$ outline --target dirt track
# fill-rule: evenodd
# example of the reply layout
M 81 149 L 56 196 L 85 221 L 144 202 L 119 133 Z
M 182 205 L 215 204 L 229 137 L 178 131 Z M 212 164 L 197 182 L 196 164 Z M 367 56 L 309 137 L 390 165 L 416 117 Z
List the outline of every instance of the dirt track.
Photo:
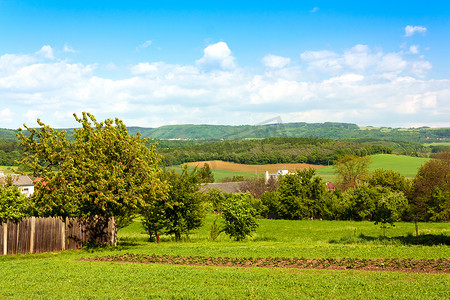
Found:
M 296 170 L 309 169 L 307 168 L 319 169 L 325 166 L 320 165 L 300 164 L 276 164 L 258 165 L 254 165 L 240 164 L 228 162 L 220 161 L 201 161 L 197 162 L 186 163 L 189 166 L 193 166 L 202 167 L 205 163 L 209 164 L 210 168 L 215 169 L 241 172 L 264 173 L 265 171 L 269 171 L 269 173 L 275 173 L 279 170 L 287 170 L 291 172 L 295 172 Z

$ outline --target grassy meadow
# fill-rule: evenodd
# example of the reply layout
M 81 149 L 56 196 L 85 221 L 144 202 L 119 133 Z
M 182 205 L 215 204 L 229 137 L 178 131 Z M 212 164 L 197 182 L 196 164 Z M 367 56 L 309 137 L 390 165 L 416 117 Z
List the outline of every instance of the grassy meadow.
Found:
M 174 242 L 171 237 L 161 236 L 161 243 L 149 243 L 138 220 L 118 232 L 119 245 L 115 247 L 30 255 L 0 256 L 0 299 L 27 299 L 31 298 L 60 299 L 146 299 L 150 298 L 201 299 L 263 299 L 272 298 L 283 299 L 294 298 L 298 299 L 315 298 L 360 299 L 445 299 L 450 297 L 448 286 L 450 273 L 418 273 L 379 271 L 238 267 L 199 266 L 80 261 L 76 259 L 129 253 L 167 255 L 218 257 L 292 257 L 315 258 L 382 258 L 437 259 L 450 257 L 450 223 L 419 223 L 419 229 L 422 236 L 431 236 L 434 241 L 443 241 L 444 245 L 416 245 L 404 237 L 414 232 L 414 225 L 409 223 L 398 223 L 387 231 L 387 238 L 380 238 L 381 231 L 379 227 L 370 222 L 259 220 L 259 228 L 252 237 L 242 242 L 235 242 L 221 234 L 216 241 L 209 240 L 209 229 L 215 215 L 208 215 L 203 226 L 191 234 L 190 238 L 180 242 Z

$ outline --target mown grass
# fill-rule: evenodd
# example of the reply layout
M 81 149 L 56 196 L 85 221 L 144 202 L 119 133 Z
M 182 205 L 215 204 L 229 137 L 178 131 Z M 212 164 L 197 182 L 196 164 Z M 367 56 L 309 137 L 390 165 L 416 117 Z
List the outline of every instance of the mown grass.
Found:
M 311 270 L 280 268 L 253 268 L 168 265 L 154 265 L 123 263 L 77 261 L 81 258 L 130 253 L 167 255 L 229 257 L 253 257 L 356 258 L 402 258 L 417 259 L 450 258 L 450 246 L 437 244 L 432 246 L 416 245 L 411 240 L 406 242 L 398 238 L 414 233 L 414 225 L 410 223 L 399 223 L 387 231 L 387 238 L 380 238 L 381 229 L 370 222 L 258 220 L 260 225 L 255 235 L 243 242 L 234 242 L 223 234 L 215 241 L 209 240 L 209 228 L 216 215 L 208 215 L 204 225 L 193 233 L 189 239 L 177 243 L 167 236 L 162 236 L 160 244 L 147 242 L 147 238 L 138 220 L 118 232 L 119 246 L 96 249 L 30 255 L 0 256 L 0 299 L 50 298 L 93 299 L 115 299 L 174 298 L 205 299 L 330 298 L 347 299 L 354 298 L 389 299 L 425 299 L 450 298 L 448 286 L 450 274 L 433 274 L 394 272 L 374 272 L 350 270 L 341 271 L 331 270 Z M 450 236 L 450 223 L 419 223 L 420 234 L 441 237 L 440 241 L 447 242 Z

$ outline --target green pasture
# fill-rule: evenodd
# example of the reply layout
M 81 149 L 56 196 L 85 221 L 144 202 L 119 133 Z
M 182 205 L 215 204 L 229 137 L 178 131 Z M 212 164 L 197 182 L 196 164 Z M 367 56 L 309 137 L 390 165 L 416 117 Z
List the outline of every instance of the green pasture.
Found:
M 436 142 L 432 143 L 425 143 L 422 145 L 427 146 L 450 146 L 450 142 Z
M 407 156 L 387 154 L 377 154 L 371 156 L 372 163 L 370 164 L 369 169 L 371 171 L 378 169 L 392 170 L 398 172 L 402 175 L 410 178 L 415 177 L 419 168 L 426 162 L 430 159 L 428 158 L 423 158 Z M 317 174 L 324 178 L 324 180 L 333 182 L 336 180 L 336 176 L 334 173 L 334 168 L 331 166 L 327 166 L 316 171 Z
M 148 242 L 138 220 L 118 232 L 119 245 L 115 247 L 30 255 L 0 256 L 0 299 L 28 299 L 32 298 L 57 299 L 142 299 L 154 298 L 174 299 L 265 299 L 269 298 L 284 299 L 328 298 L 351 299 L 448 299 L 450 295 L 448 285 L 450 274 L 415 273 L 376 271 L 309 269 L 220 267 L 172 265 L 148 265 L 132 263 L 77 261 L 81 258 L 129 253 L 192 256 L 237 257 L 368 258 L 404 258 L 415 259 L 450 258 L 450 223 L 419 223 L 420 237 L 429 237 L 433 245 L 416 245 L 407 235 L 414 233 L 414 223 L 398 223 L 387 231 L 387 238 L 380 238 L 381 229 L 372 222 L 259 220 L 259 228 L 254 236 L 242 242 L 234 242 L 223 234 L 215 241 L 209 240 L 209 229 L 215 215 L 208 215 L 203 226 L 182 242 L 174 242 L 171 237 L 162 236 L 160 244 Z

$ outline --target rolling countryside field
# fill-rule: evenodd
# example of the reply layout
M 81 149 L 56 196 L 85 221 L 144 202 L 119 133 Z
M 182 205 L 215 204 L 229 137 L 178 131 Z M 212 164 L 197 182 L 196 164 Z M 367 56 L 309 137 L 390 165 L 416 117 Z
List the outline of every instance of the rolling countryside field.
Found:
M 32 298 L 63 299 L 146 299 L 150 298 L 175 299 L 265 299 L 270 298 L 285 299 L 326 298 L 349 299 L 445 299 L 450 297 L 448 286 L 450 266 L 448 262 L 450 255 L 449 240 L 450 228 L 448 223 L 419 223 L 420 235 L 444 244 L 423 244 L 415 245 L 413 239 L 406 239 L 414 230 L 414 223 L 398 223 L 387 231 L 387 239 L 378 238 L 382 230 L 371 222 L 258 220 L 259 228 L 252 237 L 242 242 L 235 242 L 221 234 L 216 241 L 209 240 L 209 229 L 216 215 L 208 215 L 203 226 L 191 234 L 189 239 L 175 243 L 170 236 L 161 236 L 161 243 L 149 243 L 138 220 L 118 232 L 119 246 L 113 247 L 31 255 L 0 256 L 0 299 L 27 299 Z M 184 265 L 180 257 L 237 260 L 248 258 L 322 260 L 344 259 L 348 261 L 380 261 L 377 270 L 364 270 L 349 264 L 339 270 L 323 265 L 319 267 L 306 266 L 302 268 L 297 267 L 253 266 L 242 267 L 237 265 L 226 266 Z M 406 267 L 396 268 L 392 271 L 385 270 L 383 263 L 391 260 L 400 261 L 422 261 L 428 264 L 443 261 L 433 272 L 411 271 Z M 134 262 L 95 261 L 96 257 L 131 256 L 153 255 L 160 257 L 172 257 L 171 263 L 157 264 Z
M 317 174 L 327 181 L 335 182 L 336 178 L 333 167 L 331 166 L 327 166 L 304 164 L 282 164 L 260 165 L 255 165 L 241 164 L 219 161 L 204 161 L 200 162 L 186 163 L 189 167 L 202 167 L 205 163 L 209 164 L 213 172 L 216 183 L 226 177 L 241 176 L 248 177 L 263 176 L 266 169 L 270 173 L 276 173 L 277 170 L 288 170 L 292 172 L 310 167 L 316 169 L 316 174 Z M 371 172 L 377 169 L 390 169 L 398 172 L 403 176 L 411 178 L 415 176 L 420 166 L 430 159 L 426 158 L 422 158 L 407 156 L 387 154 L 378 154 L 376 155 L 371 155 L 372 162 L 369 168 Z

